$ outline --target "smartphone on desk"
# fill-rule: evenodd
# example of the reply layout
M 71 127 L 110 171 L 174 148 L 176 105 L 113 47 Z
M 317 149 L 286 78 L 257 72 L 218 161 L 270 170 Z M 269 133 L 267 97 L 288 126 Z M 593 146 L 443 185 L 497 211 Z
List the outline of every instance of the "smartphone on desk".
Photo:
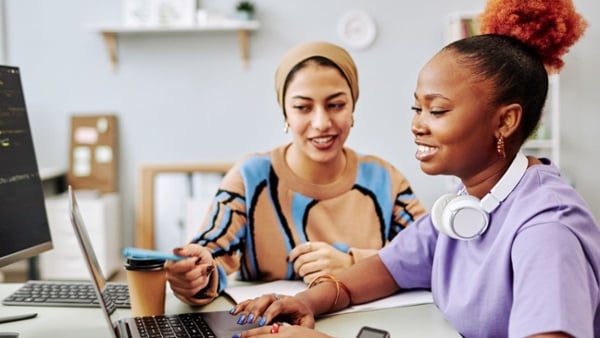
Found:
M 363 326 L 360 330 L 356 338 L 390 338 L 390 334 L 387 331 L 366 326 Z

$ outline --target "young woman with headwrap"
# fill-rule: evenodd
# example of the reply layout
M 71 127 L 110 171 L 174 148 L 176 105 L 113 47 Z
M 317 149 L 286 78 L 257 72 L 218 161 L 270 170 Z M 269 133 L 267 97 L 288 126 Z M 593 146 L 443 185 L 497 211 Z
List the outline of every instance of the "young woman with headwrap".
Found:
M 236 271 L 241 280 L 262 281 L 302 279 L 307 283 L 318 275 L 336 273 L 365 258 L 373 255 L 397 234 L 426 212 L 405 177 L 389 163 L 378 157 L 358 153 L 344 145 L 354 123 L 353 113 L 359 94 L 357 69 L 350 55 L 343 48 L 330 43 L 317 41 L 298 45 L 284 56 L 275 74 L 275 87 L 278 101 L 283 111 L 286 132 L 291 133 L 293 141 L 268 152 L 250 155 L 238 162 L 225 176 L 199 234 L 192 242 L 175 249 L 174 254 L 191 257 L 185 261 L 166 263 L 167 277 L 172 289 L 179 298 L 190 304 L 206 304 L 220 294 L 227 285 L 227 276 Z

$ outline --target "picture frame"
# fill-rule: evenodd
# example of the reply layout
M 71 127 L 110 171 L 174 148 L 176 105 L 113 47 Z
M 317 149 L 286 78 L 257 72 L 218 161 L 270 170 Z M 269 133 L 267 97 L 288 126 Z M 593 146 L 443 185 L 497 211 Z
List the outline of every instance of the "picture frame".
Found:
M 195 25 L 196 0 L 125 0 L 123 9 L 124 21 L 125 25 L 129 27 L 186 27 Z
M 232 163 L 200 163 L 198 164 L 150 164 L 142 165 L 138 171 L 138 186 L 136 202 L 135 245 L 140 248 L 170 251 L 176 246 L 188 242 L 192 233 L 197 233 L 201 222 L 211 203 L 220 183 L 227 172 L 233 165 Z

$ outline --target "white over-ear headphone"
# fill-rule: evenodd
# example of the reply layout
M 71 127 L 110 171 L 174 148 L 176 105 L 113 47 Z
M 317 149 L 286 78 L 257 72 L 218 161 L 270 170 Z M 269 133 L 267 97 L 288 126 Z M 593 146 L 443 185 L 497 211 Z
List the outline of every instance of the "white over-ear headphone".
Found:
M 527 158 L 523 153 L 519 152 L 506 172 L 486 196 L 480 200 L 473 196 L 468 195 L 446 194 L 442 196 L 434 203 L 431 213 L 432 222 L 439 231 L 455 239 L 472 239 L 479 236 L 485 232 L 488 226 L 490 213 L 497 208 L 516 186 L 526 171 L 528 164 Z

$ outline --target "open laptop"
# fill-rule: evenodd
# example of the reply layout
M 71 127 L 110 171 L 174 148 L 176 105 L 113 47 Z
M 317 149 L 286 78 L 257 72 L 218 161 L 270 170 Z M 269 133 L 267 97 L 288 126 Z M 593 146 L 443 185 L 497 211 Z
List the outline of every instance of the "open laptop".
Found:
M 174 333 L 161 335 L 169 337 L 229 337 L 244 330 L 257 326 L 257 324 L 247 325 L 240 325 L 236 323 L 238 318 L 225 311 L 189 313 L 157 316 L 120 318 L 118 310 L 106 288 L 107 283 L 102 272 L 83 221 L 73 189 L 69 185 L 68 189 L 70 218 L 79 244 L 90 273 L 102 311 L 107 322 L 113 338 L 128 338 L 161 337 L 158 330 L 170 330 Z

